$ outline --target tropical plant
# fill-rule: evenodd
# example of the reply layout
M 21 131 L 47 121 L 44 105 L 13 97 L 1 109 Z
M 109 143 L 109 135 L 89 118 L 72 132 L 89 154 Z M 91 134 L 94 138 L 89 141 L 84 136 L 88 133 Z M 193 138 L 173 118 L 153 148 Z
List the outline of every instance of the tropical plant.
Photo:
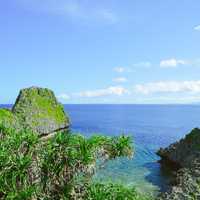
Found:
M 135 191 L 135 190 L 119 185 L 110 184 L 106 185 L 99 183 L 92 183 L 91 178 L 95 171 L 104 164 L 107 160 L 116 158 L 122 156 L 126 156 L 131 157 L 133 153 L 131 138 L 126 136 L 112 137 L 99 136 L 95 135 L 87 139 L 81 135 L 68 132 L 61 132 L 47 140 L 42 140 L 38 135 L 31 131 L 26 129 L 18 131 L 0 125 L 0 199 L 13 200 L 31 200 L 35 199 L 42 200 L 48 200 L 52 199 L 59 200 L 71 200 L 75 199 L 92 200 L 111 200 L 120 200 L 124 197 L 128 200 L 139 200 Z

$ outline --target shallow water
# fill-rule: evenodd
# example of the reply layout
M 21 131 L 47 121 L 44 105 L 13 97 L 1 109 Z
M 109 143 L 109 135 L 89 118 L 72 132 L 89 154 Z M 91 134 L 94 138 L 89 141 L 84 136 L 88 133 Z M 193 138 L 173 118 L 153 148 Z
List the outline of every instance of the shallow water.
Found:
M 65 105 L 66 112 L 69 113 L 72 123 L 72 129 L 83 134 L 88 137 L 95 133 L 112 136 L 116 136 L 124 133 L 133 136 L 135 152 L 134 158 L 130 160 L 123 158 L 113 161 L 107 163 L 104 169 L 100 170 L 95 177 L 95 180 L 121 182 L 129 185 L 133 185 L 140 190 L 150 193 L 154 193 L 159 190 L 166 190 L 168 183 L 168 177 L 164 171 L 160 169 L 160 165 L 157 161 L 160 159 L 155 153 L 160 147 L 164 147 L 181 138 L 193 128 L 200 126 L 200 116 L 199 118 L 200 109 L 200 105 Z M 10 107 L 8 104 L 6 107 Z
M 160 190 L 165 190 L 168 185 L 168 177 L 165 171 L 161 170 L 160 165 L 158 162 L 159 158 L 155 153 L 160 147 L 165 147 L 179 139 L 189 132 L 192 128 L 200 126 L 200 119 L 199 115 L 200 111 L 200 106 L 196 105 L 66 105 L 65 109 L 69 114 L 72 120 L 72 129 L 81 133 L 87 136 L 90 136 L 95 133 L 112 136 L 120 135 L 122 133 L 132 136 L 134 140 L 135 154 L 134 158 L 130 160 L 124 158 L 112 161 L 106 164 L 105 168 L 99 171 L 94 179 L 105 181 L 110 181 L 121 182 L 129 185 L 133 185 L 140 190 L 150 193 L 154 193 Z

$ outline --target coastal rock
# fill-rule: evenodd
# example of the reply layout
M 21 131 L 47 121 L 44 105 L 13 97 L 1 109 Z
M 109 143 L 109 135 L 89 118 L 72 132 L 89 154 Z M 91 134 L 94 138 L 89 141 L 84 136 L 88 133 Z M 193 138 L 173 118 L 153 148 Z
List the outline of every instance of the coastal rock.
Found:
M 170 190 L 165 193 L 161 195 L 160 200 L 196 200 L 200 199 L 200 129 L 195 128 L 183 139 L 176 143 L 175 143 L 164 149 L 160 149 L 157 154 L 161 157 L 161 165 L 171 165 L 176 166 L 175 172 L 175 176 L 172 184 Z
M 23 128 L 28 128 L 36 132 L 40 135 L 47 135 L 56 132 L 60 130 L 63 130 L 68 128 L 70 123 L 69 120 L 68 116 L 65 114 L 63 106 L 59 103 L 58 102 L 54 94 L 51 90 L 45 88 L 31 87 L 32 88 L 22 89 L 20 92 L 14 105 L 12 109 L 12 113 L 16 116 Z
M 200 160 L 200 129 L 196 128 L 195 128 L 183 139 L 182 139 L 178 142 L 175 143 L 164 149 L 161 148 L 157 153 L 162 159 L 163 160 L 179 166 L 179 168 L 184 167 L 186 167 L 187 168 L 192 166 L 194 161 L 198 159 Z
M 175 185 L 171 186 L 170 190 L 162 194 L 161 197 L 157 200 L 196 200 L 200 199 L 200 172 L 199 168 L 194 170 L 194 169 L 183 168 L 178 171 L 175 180 Z

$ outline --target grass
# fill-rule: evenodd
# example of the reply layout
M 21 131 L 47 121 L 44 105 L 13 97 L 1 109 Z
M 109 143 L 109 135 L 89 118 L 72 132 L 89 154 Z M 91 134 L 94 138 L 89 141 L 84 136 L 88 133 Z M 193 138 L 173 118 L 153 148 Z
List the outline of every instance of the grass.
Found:
M 87 189 L 86 199 L 89 200 L 129 200 L 149 200 L 153 199 L 151 197 L 147 197 L 143 195 L 138 193 L 134 188 L 128 187 L 125 186 L 120 184 L 106 183 L 94 183 L 90 185 L 89 185 Z

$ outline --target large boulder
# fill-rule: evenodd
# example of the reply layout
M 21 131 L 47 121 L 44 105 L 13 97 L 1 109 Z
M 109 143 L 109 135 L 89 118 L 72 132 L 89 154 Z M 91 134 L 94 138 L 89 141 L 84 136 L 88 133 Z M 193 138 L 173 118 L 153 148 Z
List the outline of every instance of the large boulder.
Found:
M 16 116 L 23 128 L 28 128 L 36 132 L 40 135 L 47 135 L 56 132 L 60 130 L 63 130 L 68 128 L 70 123 L 69 120 L 68 116 L 65 114 L 63 106 L 58 102 L 54 94 L 51 90 L 45 88 L 31 87 L 32 88 L 22 89 L 20 92 L 14 105 L 12 109 L 12 113 Z

